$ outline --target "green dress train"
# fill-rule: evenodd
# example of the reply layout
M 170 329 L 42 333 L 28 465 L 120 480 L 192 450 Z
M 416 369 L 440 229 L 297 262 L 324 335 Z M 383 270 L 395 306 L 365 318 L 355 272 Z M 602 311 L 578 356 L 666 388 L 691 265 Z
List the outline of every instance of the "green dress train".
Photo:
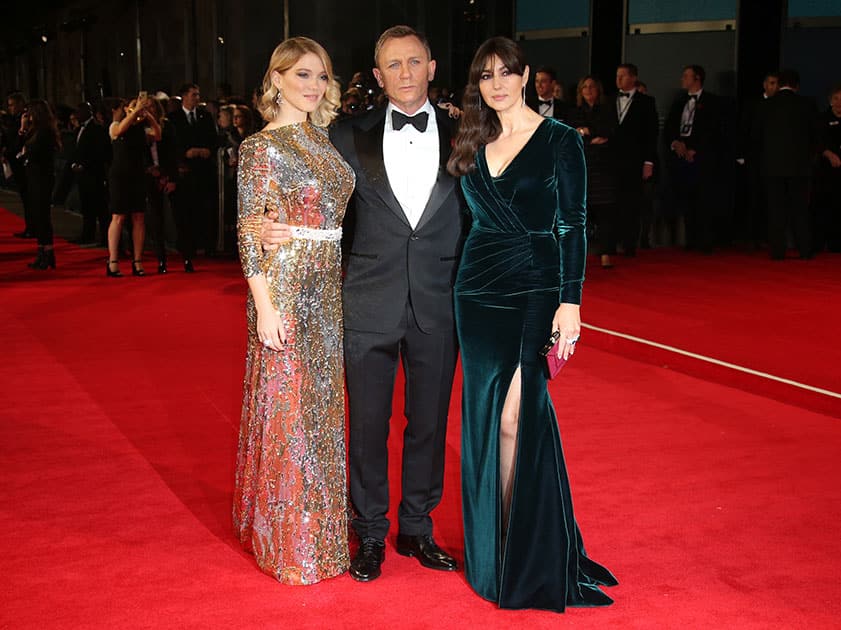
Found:
M 606 569 L 587 558 L 575 519 L 556 416 L 548 391 L 539 350 L 550 337 L 552 317 L 560 302 L 580 303 L 586 253 L 585 222 L 586 172 L 581 140 L 576 130 L 549 118 L 541 123 L 522 150 L 498 177 L 490 176 L 483 147 L 476 153 L 476 169 L 461 179 L 472 220 L 455 285 L 455 308 L 463 371 L 462 448 L 462 480 L 466 577 L 477 593 L 504 608 L 533 608 L 562 611 L 568 606 L 598 606 L 613 603 L 598 587 L 616 585 L 616 578 Z M 500 416 L 509 385 L 518 365 L 521 369 L 522 388 L 514 482 L 507 533 L 503 539 L 499 460 Z

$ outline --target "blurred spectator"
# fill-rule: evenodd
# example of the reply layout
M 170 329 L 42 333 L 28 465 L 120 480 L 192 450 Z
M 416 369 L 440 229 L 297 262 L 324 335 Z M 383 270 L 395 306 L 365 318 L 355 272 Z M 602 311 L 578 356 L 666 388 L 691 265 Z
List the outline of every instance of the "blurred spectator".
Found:
M 339 119 L 350 118 L 365 112 L 363 104 L 363 96 L 357 88 L 350 88 L 342 94 L 340 101 L 341 107 L 339 114 Z
M 38 252 L 36 258 L 29 266 L 34 269 L 43 270 L 57 267 L 53 247 L 53 229 L 51 215 L 51 203 L 55 177 L 55 153 L 62 147 L 56 120 L 48 103 L 42 100 L 33 100 L 28 103 L 22 115 L 20 132 L 23 138 L 22 155 L 27 185 L 28 206 L 31 210 L 33 223 L 38 244 Z
M 35 238 L 35 221 L 33 217 L 33 211 L 29 206 L 29 198 L 27 190 L 26 171 L 20 155 L 23 148 L 24 139 L 20 131 L 22 127 L 21 122 L 26 103 L 24 95 L 19 92 L 10 93 L 7 99 L 7 113 L 8 117 L 3 140 L 3 156 L 11 171 L 14 183 L 23 203 L 25 226 L 23 231 L 13 234 L 18 238 Z
M 185 271 L 191 274 L 194 270 L 193 259 L 199 246 L 204 246 L 206 251 L 212 252 L 216 242 L 216 215 L 214 211 L 216 195 L 216 173 L 215 162 L 218 140 L 214 122 L 206 110 L 199 108 L 200 90 L 196 84 L 185 84 L 178 93 L 182 100 L 181 107 L 170 114 L 169 118 L 175 129 L 177 150 L 176 155 L 179 176 L 173 196 L 174 212 L 178 233 L 177 246 L 183 257 Z
M 107 131 L 94 120 L 92 107 L 87 103 L 81 103 L 76 107 L 75 116 L 81 122 L 75 137 L 75 145 L 71 158 L 71 170 L 74 176 L 79 194 L 82 218 L 82 230 L 75 242 L 79 244 L 91 244 L 96 242 L 96 227 L 99 222 L 102 243 L 106 241 L 109 221 L 107 195 L 107 166 L 111 159 L 111 145 Z
M 815 200 L 817 227 L 816 251 L 822 251 L 825 246 L 830 252 L 841 253 L 841 84 L 834 86 L 830 95 L 830 107 L 819 117 L 818 142 L 820 157 L 817 171 Z
M 778 73 L 773 72 L 766 74 L 763 83 L 763 92 L 761 97 L 743 102 L 736 145 L 737 163 L 743 167 L 742 177 L 744 192 L 740 206 L 744 212 L 744 225 L 742 229 L 745 239 L 751 248 L 757 248 L 767 241 L 767 203 L 764 183 L 761 174 L 759 145 L 752 132 L 762 104 L 769 98 L 775 95 L 778 89 Z
M 148 151 L 146 158 L 146 189 L 149 213 L 149 229 L 156 252 L 159 274 L 167 274 L 167 261 L 166 238 L 165 232 L 167 200 L 175 190 L 177 177 L 175 129 L 165 116 L 164 101 L 155 98 L 148 109 L 161 128 L 160 140 L 147 134 Z
M 237 105 L 233 113 L 233 123 L 237 133 L 240 142 L 255 132 L 253 112 L 250 108 L 244 105 Z
M 765 181 L 768 206 L 768 233 L 770 257 L 775 260 L 784 260 L 787 247 L 787 228 L 791 226 L 800 258 L 811 258 L 813 254 L 812 246 L 811 221 L 808 211 L 809 192 L 813 160 L 817 148 L 816 127 L 816 112 L 813 102 L 797 93 L 799 86 L 799 74 L 793 70 L 781 70 L 778 77 L 779 91 L 762 104 L 756 123 L 756 135 L 761 156 L 762 175 Z
M 616 253 L 618 222 L 616 204 L 615 167 L 611 142 L 617 123 L 616 117 L 612 109 L 606 105 L 601 81 L 592 76 L 586 76 L 579 81 L 577 86 L 576 101 L 577 107 L 571 114 L 571 121 L 584 141 L 584 150 L 587 166 L 587 218 L 596 226 L 601 253 L 601 267 L 608 268 L 613 266 L 610 256 Z
M 714 221 L 721 218 L 721 209 L 723 202 L 720 180 L 722 174 L 721 161 L 725 153 L 724 140 L 725 114 L 718 96 L 704 89 L 705 71 L 700 65 L 685 66 L 681 76 L 681 85 L 683 92 L 673 103 L 664 127 L 664 137 L 670 152 L 669 169 L 674 206 L 684 217 L 687 248 L 705 253 L 712 253 Z
M 131 216 L 133 256 L 132 263 L 132 275 L 145 276 L 142 259 L 145 238 L 146 178 L 147 137 L 156 142 L 161 140 L 161 129 L 157 119 L 151 110 L 156 106 L 154 100 L 142 95 L 125 106 L 125 101 L 118 99 L 112 103 L 113 121 L 108 131 L 112 142 L 112 162 L 109 177 L 110 202 L 112 217 L 108 232 L 108 244 L 109 258 L 106 270 L 107 277 L 122 277 L 119 267 L 119 246 L 124 220 L 127 215 Z
M 656 159 L 659 124 L 654 98 L 637 91 L 638 69 L 634 64 L 627 63 L 617 66 L 615 84 L 618 89 L 615 104 L 617 127 L 611 140 L 616 177 L 619 236 L 626 256 L 635 255 L 640 235 L 640 220 L 644 199 L 644 184 L 652 178 Z
M 548 67 L 544 66 L 537 69 L 535 73 L 534 85 L 537 93 L 537 100 L 528 102 L 529 106 L 543 116 L 556 119 L 568 123 L 570 111 L 568 104 L 559 99 L 553 97 L 553 84 L 557 79 L 555 71 Z

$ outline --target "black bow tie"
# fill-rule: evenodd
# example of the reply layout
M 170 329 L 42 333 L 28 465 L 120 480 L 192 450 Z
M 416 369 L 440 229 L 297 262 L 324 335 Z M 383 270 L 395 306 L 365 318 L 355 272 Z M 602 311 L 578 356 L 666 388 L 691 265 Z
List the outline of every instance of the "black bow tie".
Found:
M 692 100 L 697 100 L 699 95 L 697 94 L 689 94 L 689 99 Z
M 410 124 L 416 128 L 419 132 L 425 132 L 428 124 L 428 112 L 421 112 L 413 116 L 409 116 L 397 111 L 392 111 L 392 125 L 394 130 L 398 131 L 402 129 L 406 124 Z
M 632 95 L 628 92 L 624 92 L 620 91 L 618 94 L 618 97 L 621 98 L 628 98 Z
M 539 103 L 542 104 L 550 105 L 553 104 L 553 100 L 549 100 L 539 99 Z

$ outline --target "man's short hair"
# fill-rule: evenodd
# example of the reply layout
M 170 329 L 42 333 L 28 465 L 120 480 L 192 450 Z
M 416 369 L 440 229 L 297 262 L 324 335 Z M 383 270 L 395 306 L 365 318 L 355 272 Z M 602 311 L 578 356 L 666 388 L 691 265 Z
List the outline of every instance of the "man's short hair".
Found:
M 779 87 L 799 88 L 800 84 L 800 78 L 799 74 L 795 69 L 787 68 L 780 71 L 778 75 L 778 81 Z
M 836 94 L 841 92 L 841 83 L 840 83 L 833 85 L 831 89 L 830 88 L 829 96 L 830 98 Z
M 374 53 L 374 65 L 377 66 L 380 52 L 385 43 L 391 39 L 398 39 L 408 37 L 414 37 L 418 39 L 424 47 L 430 61 L 432 58 L 431 49 L 426 36 L 407 25 L 396 25 L 383 32 L 376 43 Z
M 638 76 L 638 69 L 636 65 L 631 63 L 624 63 L 617 66 L 617 70 L 620 69 L 625 69 L 631 76 L 636 77 Z
M 548 66 L 541 66 L 536 69 L 535 74 L 535 78 L 538 73 L 543 73 L 549 75 L 550 79 L 554 81 L 557 80 L 557 75 L 556 71 L 552 68 Z
M 199 86 L 195 83 L 185 83 L 179 88 L 178 95 L 182 97 L 188 93 L 193 89 L 200 90 Z
M 706 75 L 705 69 L 702 66 L 693 64 L 685 67 L 684 69 L 691 69 L 698 79 L 702 86 L 703 84 L 704 86 Z
M 19 91 L 9 93 L 7 100 L 13 101 L 16 105 L 23 106 L 26 104 L 26 99 L 23 93 Z

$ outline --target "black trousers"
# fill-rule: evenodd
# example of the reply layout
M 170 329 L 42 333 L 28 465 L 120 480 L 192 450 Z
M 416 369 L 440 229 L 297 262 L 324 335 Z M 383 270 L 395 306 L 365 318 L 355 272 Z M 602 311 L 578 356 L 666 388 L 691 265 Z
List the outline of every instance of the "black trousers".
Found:
M 768 204 L 768 232 L 770 255 L 772 259 L 784 259 L 787 247 L 787 226 L 791 225 L 799 255 L 804 259 L 812 256 L 811 221 L 808 208 L 809 202 L 810 178 L 805 176 L 786 177 L 768 176 L 765 181 Z
M 110 216 L 108 210 L 108 203 L 107 190 L 104 175 L 101 179 L 94 177 L 79 176 L 77 180 L 82 216 L 82 230 L 80 238 L 83 242 L 91 242 L 95 240 L 97 222 L 100 227 L 102 240 L 107 239 L 107 232 L 110 221 Z
M 691 163 L 672 155 L 670 159 L 670 167 L 673 201 L 677 212 L 683 215 L 684 219 L 687 249 L 708 253 L 713 250 L 713 225 L 718 215 L 716 208 L 717 202 L 715 191 L 721 184 L 714 175 L 714 165 L 712 156 L 705 157 L 696 155 L 695 161 Z
M 175 191 L 171 197 L 173 204 L 173 213 L 177 231 L 176 247 L 186 260 L 194 257 L 198 247 L 212 248 L 215 241 L 215 232 L 209 233 L 211 224 L 215 215 L 213 203 L 215 198 L 215 179 L 211 170 L 189 174 L 179 179 Z
M 165 227 L 166 223 L 165 218 L 164 193 L 161 188 L 159 177 L 149 173 L 146 173 L 146 182 L 149 220 L 147 220 L 147 233 L 153 241 L 156 254 L 158 260 L 165 262 L 166 257 Z
M 25 231 L 34 235 L 36 234 L 36 223 L 33 210 L 30 206 L 30 198 L 27 183 L 26 168 L 20 161 L 15 159 L 10 161 L 10 167 L 12 170 L 12 176 L 23 205 L 24 211 Z
M 403 437 L 401 499 L 398 512 L 399 532 L 408 535 L 432 535 L 431 511 L 440 503 L 443 487 L 447 417 L 457 354 L 455 329 L 427 332 L 419 329 L 408 304 L 405 314 L 397 328 L 386 333 L 376 333 L 345 330 L 344 344 L 349 414 L 349 458 L 350 494 L 356 514 L 352 526 L 359 536 L 384 540 L 390 527 L 386 516 L 389 506 L 388 462 L 387 441 L 391 422 L 393 391 L 398 361 L 402 361 L 406 379 L 404 412 L 407 422 Z
M 52 174 L 35 174 L 27 171 L 27 187 L 28 209 L 31 213 L 32 232 L 37 238 L 38 246 L 53 246 L 53 228 L 51 216 L 51 210 L 52 194 L 55 181 Z
M 821 251 L 825 248 L 831 252 L 837 253 L 841 252 L 841 168 L 832 168 L 827 165 L 822 164 L 818 171 L 815 182 L 814 223 L 815 227 L 813 248 L 815 252 Z
M 603 204 L 588 204 L 588 216 L 596 226 L 596 232 L 599 245 L 599 254 L 604 255 L 612 255 L 616 254 L 616 248 L 619 231 L 619 218 L 616 203 L 607 203 Z
M 641 225 L 640 225 L 643 201 L 642 163 L 630 165 L 622 165 L 617 171 L 616 184 L 618 203 L 615 210 L 616 222 L 616 240 L 621 243 L 626 255 L 634 255 L 639 242 Z

